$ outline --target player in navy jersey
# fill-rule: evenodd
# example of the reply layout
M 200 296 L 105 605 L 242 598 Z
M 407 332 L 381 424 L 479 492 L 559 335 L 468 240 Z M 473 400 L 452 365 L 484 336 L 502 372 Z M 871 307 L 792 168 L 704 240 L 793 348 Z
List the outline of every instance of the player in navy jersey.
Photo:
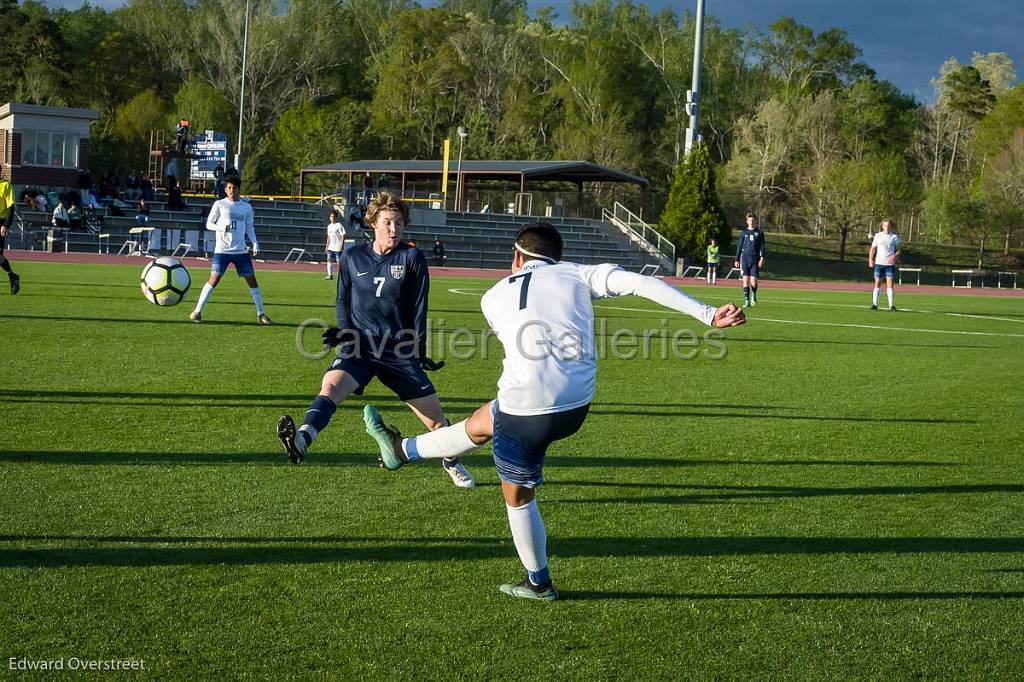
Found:
M 312 443 L 328 424 L 338 405 L 354 392 L 358 396 L 375 376 L 404 401 L 429 430 L 435 430 L 448 424 L 435 389 L 425 372 L 440 369 L 445 363 L 436 363 L 426 355 L 429 278 L 426 261 L 422 252 L 402 242 L 402 234 L 410 213 L 405 203 L 388 193 L 380 193 L 369 205 L 365 218 L 374 229 L 374 242 L 345 249 L 340 257 L 336 304 L 337 326 L 324 332 L 324 344 L 338 347 L 337 355 L 324 376 L 320 393 L 311 404 L 300 427 L 286 414 L 278 421 L 278 434 L 292 462 L 301 463 Z M 458 487 L 474 487 L 474 479 L 457 458 L 446 458 L 442 465 Z
M 737 246 L 735 267 L 740 269 L 743 291 L 743 306 L 756 305 L 757 301 L 758 279 L 760 269 L 764 267 L 765 259 L 765 245 L 763 232 L 758 226 L 758 220 L 756 214 L 748 213 L 746 217 L 747 228 L 741 232 Z

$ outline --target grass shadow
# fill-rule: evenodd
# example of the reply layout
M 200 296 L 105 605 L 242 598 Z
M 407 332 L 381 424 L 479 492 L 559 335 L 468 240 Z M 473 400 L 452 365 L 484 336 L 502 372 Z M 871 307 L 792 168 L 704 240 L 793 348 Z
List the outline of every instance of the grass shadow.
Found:
M 205 543 L 201 546 L 132 546 L 152 544 L 153 539 L 125 536 L 116 540 L 116 546 L 6 548 L 0 555 L 0 568 L 33 568 L 127 566 L 308 564 L 354 562 L 439 562 L 508 558 L 515 554 L 510 538 L 487 538 L 435 539 L 380 537 L 328 539 L 324 542 L 310 542 L 310 538 L 260 538 L 235 546 L 226 546 L 224 538 L 158 538 L 162 545 Z M 552 557 L 601 558 L 617 557 L 625 559 L 673 557 L 812 555 L 879 555 L 1024 553 L 1024 537 L 972 537 L 796 537 L 774 536 L 728 537 L 644 537 L 600 536 L 556 538 L 551 542 Z M 39 541 L 30 536 L 4 536 L 3 542 L 16 543 Z M 112 542 L 82 536 L 81 542 Z

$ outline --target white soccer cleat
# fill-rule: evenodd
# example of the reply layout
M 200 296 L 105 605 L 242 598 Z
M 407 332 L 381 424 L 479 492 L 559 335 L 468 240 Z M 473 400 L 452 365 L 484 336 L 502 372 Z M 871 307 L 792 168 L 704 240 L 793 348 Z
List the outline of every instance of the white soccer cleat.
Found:
M 457 487 L 469 489 L 475 487 L 475 481 L 471 473 L 465 467 L 457 458 L 452 464 L 448 464 L 448 460 L 442 460 L 442 464 L 444 469 L 449 475 L 454 483 Z

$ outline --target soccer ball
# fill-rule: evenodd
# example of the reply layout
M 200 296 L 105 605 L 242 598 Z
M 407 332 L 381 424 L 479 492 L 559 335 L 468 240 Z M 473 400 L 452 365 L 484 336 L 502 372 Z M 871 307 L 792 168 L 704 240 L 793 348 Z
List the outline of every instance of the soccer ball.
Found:
M 144 269 L 141 276 L 141 289 L 143 294 L 150 302 L 160 306 L 172 306 L 178 304 L 185 296 L 191 284 L 191 278 L 186 268 L 176 259 L 168 257 L 160 257 L 148 264 Z

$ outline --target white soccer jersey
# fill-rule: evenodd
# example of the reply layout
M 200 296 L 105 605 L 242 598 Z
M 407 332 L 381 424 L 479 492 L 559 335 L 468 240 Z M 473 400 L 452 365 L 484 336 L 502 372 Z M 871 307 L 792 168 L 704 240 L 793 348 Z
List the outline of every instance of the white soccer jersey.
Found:
M 517 272 L 495 284 L 484 296 L 481 303 L 483 313 L 504 347 L 503 371 L 498 386 L 498 403 L 502 412 L 514 415 L 533 415 L 565 411 L 590 403 L 594 393 L 597 366 L 594 338 L 594 318 L 592 299 L 611 295 L 607 288 L 608 275 L 619 268 L 611 264 L 584 266 L 567 262 L 552 265 L 536 260 L 528 262 Z
M 876 264 L 886 266 L 894 264 L 894 256 L 900 245 L 900 239 L 896 234 L 892 233 L 887 234 L 883 231 L 879 231 L 874 237 L 872 246 L 876 248 L 875 257 Z
M 240 200 L 233 202 L 226 198 L 217 201 L 213 204 L 207 220 L 207 229 L 216 232 L 216 240 L 215 253 L 234 254 L 247 252 L 245 238 L 248 237 L 253 246 L 254 253 L 259 250 L 254 229 L 252 208 L 249 203 Z
M 342 251 L 344 239 L 344 228 L 342 224 L 337 222 L 328 224 L 327 231 L 328 242 L 327 249 L 330 251 Z

